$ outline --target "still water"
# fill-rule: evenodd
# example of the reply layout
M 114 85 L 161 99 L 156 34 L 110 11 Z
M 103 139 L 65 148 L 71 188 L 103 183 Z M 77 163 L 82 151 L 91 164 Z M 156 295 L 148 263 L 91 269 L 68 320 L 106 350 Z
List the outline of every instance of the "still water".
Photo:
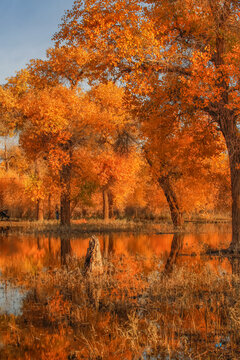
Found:
M 199 226 L 191 232 L 183 234 L 140 234 L 122 233 L 98 234 L 104 266 L 104 276 L 93 284 L 94 290 L 79 270 L 83 265 L 91 235 L 71 236 L 1 234 L 0 239 L 0 264 L 1 276 L 0 291 L 1 335 L 0 358 L 5 359 L 145 359 L 240 359 L 239 343 L 240 319 L 239 280 L 239 259 L 205 255 L 209 249 L 227 248 L 231 242 L 230 226 L 226 224 Z

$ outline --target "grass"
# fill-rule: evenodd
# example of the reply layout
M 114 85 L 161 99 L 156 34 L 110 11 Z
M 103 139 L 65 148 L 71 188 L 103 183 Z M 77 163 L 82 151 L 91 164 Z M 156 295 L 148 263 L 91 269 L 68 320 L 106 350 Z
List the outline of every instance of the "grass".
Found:
M 121 232 L 163 233 L 172 233 L 181 231 L 186 232 L 196 231 L 195 225 L 218 223 L 229 224 L 231 220 L 228 216 L 221 215 L 211 215 L 193 216 L 190 218 L 185 219 L 185 223 L 180 229 L 174 229 L 170 218 L 166 217 L 161 220 L 140 220 L 116 219 L 111 219 L 107 221 L 100 219 L 88 219 L 72 220 L 71 227 L 60 225 L 59 221 L 55 220 L 45 220 L 41 222 L 36 221 L 20 220 L 14 219 L 11 221 L 0 221 L 0 228 L 2 232 L 6 231 L 10 231 L 26 233 L 51 233 L 56 234 L 67 233 L 78 234 L 82 233 Z
M 147 221 L 143 222 L 139 222 L 129 221 L 125 219 L 121 220 L 111 220 L 107 221 L 95 219 L 90 219 L 86 221 L 76 220 L 71 221 L 71 226 L 61 226 L 58 222 L 53 220 L 51 221 L 44 220 L 43 222 L 31 221 L 14 221 L 8 222 L 2 221 L 0 224 L 0 229 L 2 229 L 2 232 L 7 231 L 23 233 L 36 233 L 45 234 L 49 233 L 59 235 L 67 233 L 74 235 L 88 233 L 99 233 L 122 232 L 137 232 L 146 233 L 161 232 L 166 233 L 173 232 L 174 230 L 172 225 L 166 222 L 159 224 Z

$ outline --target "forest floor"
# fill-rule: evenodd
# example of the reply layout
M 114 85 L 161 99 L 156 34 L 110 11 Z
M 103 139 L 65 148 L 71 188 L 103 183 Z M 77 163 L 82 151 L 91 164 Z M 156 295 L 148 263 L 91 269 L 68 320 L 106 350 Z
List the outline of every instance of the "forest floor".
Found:
M 174 229 L 170 218 L 165 218 L 157 220 L 148 220 L 136 219 L 132 220 L 124 219 L 111 219 L 107 221 L 100 219 L 87 219 L 72 220 L 70 227 L 66 226 L 61 226 L 59 221 L 55 220 L 45 220 L 41 222 L 36 221 L 13 219 L 6 221 L 0 221 L 0 231 L 4 232 L 8 231 L 30 233 L 77 233 L 85 233 L 120 232 L 130 232 L 153 233 L 164 233 L 189 232 L 196 231 L 196 227 L 205 224 L 231 224 L 231 217 L 227 215 L 219 215 L 203 216 L 197 215 L 185 219 L 184 226 Z

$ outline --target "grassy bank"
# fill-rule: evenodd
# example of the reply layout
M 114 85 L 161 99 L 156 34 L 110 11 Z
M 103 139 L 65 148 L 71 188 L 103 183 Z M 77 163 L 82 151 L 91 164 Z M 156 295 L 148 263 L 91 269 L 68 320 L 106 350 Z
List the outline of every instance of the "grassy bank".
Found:
M 4 228 L 10 231 L 17 231 L 27 233 L 54 233 L 58 234 L 65 233 L 79 233 L 112 232 L 131 232 L 136 232 L 140 231 L 143 232 L 145 231 L 150 232 L 154 230 L 154 223 L 146 222 L 138 222 L 123 220 L 110 220 L 106 222 L 102 220 L 91 219 L 89 220 L 73 220 L 70 227 L 60 225 L 59 221 L 54 220 L 48 221 L 45 220 L 41 222 L 33 221 L 4 221 L 0 222 L 0 227 L 4 232 Z M 166 226 L 167 222 L 162 225 Z
M 173 226 L 170 218 L 166 218 L 158 220 L 138 220 L 116 219 L 105 221 L 100 219 L 76 220 L 72 220 L 71 227 L 60 225 L 59 221 L 55 220 L 51 220 L 49 221 L 45 220 L 41 222 L 35 221 L 25 221 L 14 219 L 10 221 L 0 221 L 0 229 L 3 232 L 8 230 L 10 231 L 28 233 L 52 233 L 58 234 L 65 233 L 78 234 L 85 233 L 118 232 L 166 233 L 172 233 L 180 231 L 187 232 L 196 231 L 196 225 L 209 224 L 231 224 L 231 218 L 223 215 L 215 216 L 201 216 L 197 215 L 190 218 L 186 218 L 183 226 L 176 230 Z

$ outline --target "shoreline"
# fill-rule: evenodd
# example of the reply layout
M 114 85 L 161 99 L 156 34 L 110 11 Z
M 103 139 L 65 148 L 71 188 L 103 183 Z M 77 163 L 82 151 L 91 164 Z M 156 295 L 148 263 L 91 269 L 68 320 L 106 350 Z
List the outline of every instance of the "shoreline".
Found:
M 190 219 L 185 219 L 183 226 L 178 228 L 174 228 L 170 220 L 158 221 L 145 220 L 143 221 L 113 220 L 105 221 L 92 219 L 81 221 L 83 220 L 73 220 L 70 227 L 61 225 L 55 220 L 48 221 L 44 220 L 43 222 L 23 220 L 23 221 L 16 220 L 0 221 L 0 232 L 4 233 L 8 231 L 14 233 L 18 232 L 25 233 L 41 234 L 42 233 L 63 234 L 65 233 L 74 235 L 75 234 L 101 233 L 127 232 L 157 234 L 169 234 L 194 232 L 198 232 L 198 228 L 210 225 L 226 225 L 227 227 L 231 225 L 231 218 L 213 218 L 209 219 L 199 218 L 188 220 Z

